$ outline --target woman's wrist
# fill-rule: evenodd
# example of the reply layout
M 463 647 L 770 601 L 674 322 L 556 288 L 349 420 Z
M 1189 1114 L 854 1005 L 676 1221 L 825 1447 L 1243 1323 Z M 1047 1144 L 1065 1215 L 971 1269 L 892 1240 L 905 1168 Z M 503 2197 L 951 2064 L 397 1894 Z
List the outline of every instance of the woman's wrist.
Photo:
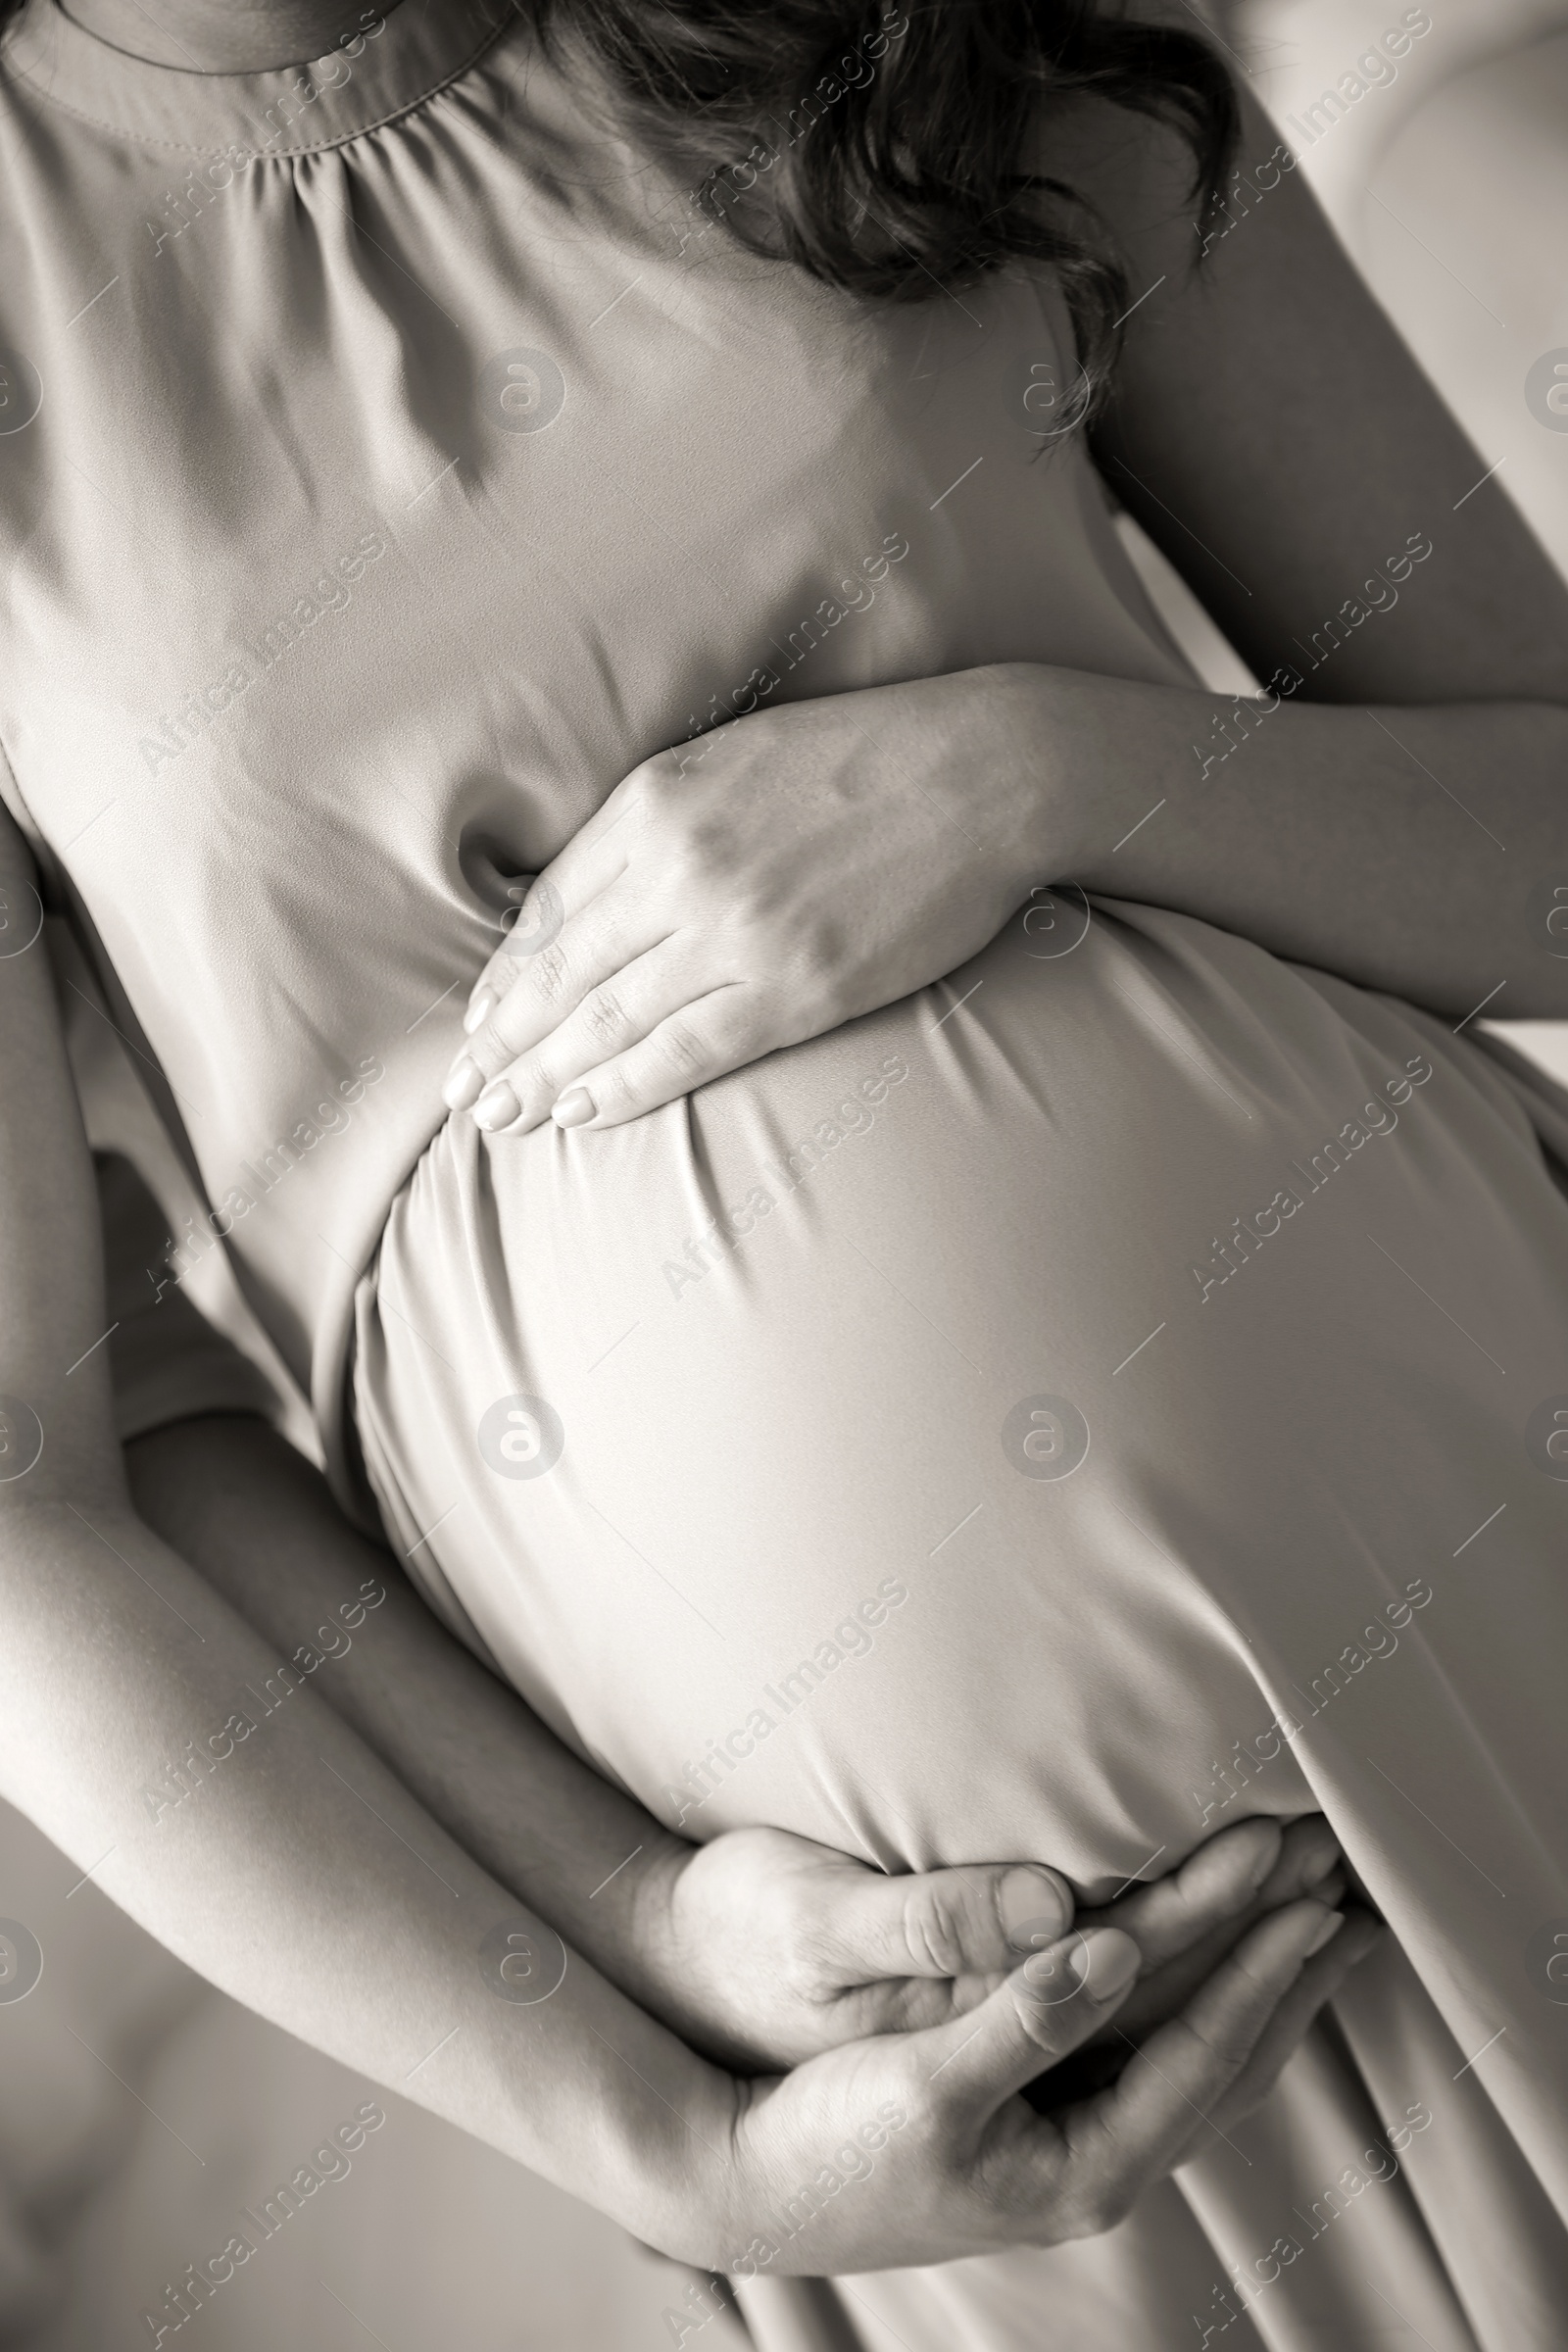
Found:
M 539 1890 L 539 1902 L 561 1929 L 611 1981 L 653 2015 L 679 2030 L 683 2016 L 674 1923 L 675 1890 L 680 1874 L 695 1850 L 688 1842 L 650 1820 L 638 1847 L 594 1889 L 574 1888 L 564 1900 L 559 1883 Z

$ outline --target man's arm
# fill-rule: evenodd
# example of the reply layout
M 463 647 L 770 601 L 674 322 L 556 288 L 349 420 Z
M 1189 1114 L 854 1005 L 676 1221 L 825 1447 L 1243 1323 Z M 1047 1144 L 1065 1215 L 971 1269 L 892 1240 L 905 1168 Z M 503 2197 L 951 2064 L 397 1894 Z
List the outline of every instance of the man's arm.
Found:
M 374 1754 L 306 1687 L 270 1714 L 264 1692 L 276 1653 L 136 1517 L 113 1431 L 95 1196 L 44 953 L 37 942 L 0 959 L 0 1788 L 123 1908 L 216 1984 L 357 2069 L 419 2101 L 667 2243 L 692 2228 L 708 2182 L 716 2203 L 724 2170 L 704 2149 L 721 2149 L 734 2087 L 575 1959 L 554 1996 L 527 2006 L 509 1996 L 500 1961 L 554 1982 L 566 1958 L 559 1938 L 437 1827 Z M 27 905 L 31 868 L 13 827 L 0 820 L 0 901 Z M 147 1797 L 188 1772 L 202 1783 L 190 1801 L 168 1809 Z
M 898 2142 L 857 2198 L 809 2240 L 751 2255 L 788 2270 L 863 2269 L 1055 2239 L 1115 2219 L 1139 2187 L 1181 2162 L 1200 2116 L 1278 2065 L 1270 2040 L 1283 2019 L 1294 2042 L 1347 1965 L 1317 1946 L 1338 1923 L 1319 1902 L 1289 1903 L 1262 1921 L 1082 2117 L 1083 2136 L 1070 2139 L 1048 2118 L 1019 2123 L 1013 2091 L 1087 2040 L 1128 1999 L 1141 1954 L 1114 1927 L 1045 1948 L 1043 1984 L 1020 1969 L 969 2017 L 927 2032 L 849 2044 L 771 2083 L 746 2085 L 703 2063 L 581 1961 L 446 1835 L 308 1684 L 272 1706 L 264 1693 L 276 1654 L 133 1510 L 114 1435 L 92 1175 L 44 956 L 33 946 L 0 957 L 0 1094 L 25 1110 L 0 1125 L 0 1787 L 115 1900 L 212 1982 L 342 2061 L 432 2108 L 679 2255 L 737 2266 L 756 2248 L 780 2181 L 811 2177 L 828 2151 L 879 2114 Z M 24 901 L 32 877 L 16 831 L 0 818 L 0 906 Z M 190 1769 L 192 1794 L 172 1809 L 145 1796 Z
M 563 1746 L 524 1703 L 448 1634 L 387 1557 L 348 1525 L 320 1475 L 255 1415 L 232 1413 L 171 1422 L 125 1448 L 134 1508 L 333 1709 L 469 1855 L 591 1958 L 613 1984 L 706 2054 L 751 2069 L 784 2066 L 868 2034 L 930 2028 L 971 2013 L 1034 1940 L 1071 1926 L 1071 1892 L 1049 1869 L 984 1863 L 893 1879 L 804 1838 L 769 1829 L 728 1831 L 701 1849 L 674 1836 Z M 1146 1962 L 1127 2031 L 1170 2018 L 1260 1916 L 1303 1896 L 1334 1905 L 1345 1895 L 1337 1848 L 1320 1816 L 1310 1816 L 1284 1834 L 1261 1820 L 1212 1843 L 1184 1880 L 1131 1893 L 1102 1916 L 1138 1940 Z
M 1272 127 L 1245 92 L 1239 179 L 1228 212 L 1212 220 L 1201 270 L 1184 148 L 1148 120 L 1088 102 L 1051 131 L 1050 168 L 1093 199 L 1124 252 L 1131 279 L 1125 352 L 1093 445 L 1105 480 L 1186 578 L 1261 680 L 1296 673 L 1272 714 L 1205 693 L 1114 684 L 1069 672 L 1013 672 L 1021 746 L 1033 742 L 1033 871 L 1198 914 L 1273 949 L 1460 1016 L 1501 986 L 1490 1008 L 1498 1017 L 1560 1017 L 1568 1012 L 1568 942 L 1546 931 L 1552 886 L 1568 884 L 1568 589 L 1359 277 Z M 1055 744 L 1068 763 L 1040 797 Z
M 348 1525 L 319 1474 L 256 1416 L 232 1413 L 174 1422 L 137 1440 L 125 1450 L 134 1509 L 266 1640 L 273 1660 L 293 1667 L 470 1855 L 595 1961 L 612 1982 L 698 2046 L 729 2061 L 775 2067 L 884 2027 L 936 2024 L 972 2006 L 1019 1958 L 1007 1931 L 1021 1917 L 1071 1924 L 1071 1892 L 1050 1871 L 986 1864 L 894 1881 L 802 1839 L 734 1831 L 701 1850 L 674 1835 L 560 1742 L 525 1703 L 446 1632 L 388 1556 Z M 684 1878 L 701 1851 L 705 1902 L 699 1926 Z M 1240 1915 L 1246 1883 L 1237 1881 L 1232 1908 Z

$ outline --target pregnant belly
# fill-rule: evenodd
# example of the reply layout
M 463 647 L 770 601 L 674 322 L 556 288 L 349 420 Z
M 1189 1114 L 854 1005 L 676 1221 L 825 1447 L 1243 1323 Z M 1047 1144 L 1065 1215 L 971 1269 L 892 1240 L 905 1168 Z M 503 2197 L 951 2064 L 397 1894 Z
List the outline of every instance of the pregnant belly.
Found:
M 1562 1532 L 1564 1489 L 1529 1459 L 1527 1411 L 1568 1381 L 1568 1217 L 1522 1113 L 1484 1056 L 1404 1006 L 1283 965 L 1244 942 L 1157 910 L 1104 905 L 1045 934 L 1017 923 L 954 978 L 612 1134 L 492 1139 L 454 1119 L 398 1199 L 360 1300 L 356 1404 L 368 1461 L 392 1536 L 433 1596 L 568 1740 L 689 1837 L 769 1820 L 899 1867 L 1033 1853 L 1097 1891 L 1171 1862 L 1239 1811 L 1360 1807 L 1369 1751 L 1397 1723 L 1406 1756 L 1464 1732 L 1539 1772 L 1541 1730 L 1506 1721 L 1500 1681 L 1560 1603 L 1545 1570 Z M 1508 1544 L 1481 1556 L 1509 1592 L 1508 1631 L 1479 1606 L 1453 1553 L 1505 1501 Z

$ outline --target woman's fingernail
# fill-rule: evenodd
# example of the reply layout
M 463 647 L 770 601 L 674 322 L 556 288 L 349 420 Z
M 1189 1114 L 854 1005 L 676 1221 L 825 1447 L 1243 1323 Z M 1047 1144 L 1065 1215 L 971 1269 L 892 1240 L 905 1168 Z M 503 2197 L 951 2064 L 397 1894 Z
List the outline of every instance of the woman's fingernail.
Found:
M 552 1115 L 557 1126 L 569 1128 L 581 1125 L 595 1116 L 596 1107 L 589 1093 L 579 1086 L 570 1089 L 556 1102 Z
M 1330 1912 L 1325 1918 L 1310 1941 L 1304 1947 L 1303 1958 L 1309 1958 L 1324 1948 L 1345 1925 L 1345 1914 L 1341 1912 Z
M 1117 1929 L 1100 1929 L 1083 1937 L 1068 1957 L 1067 1966 L 1091 1999 L 1101 2003 L 1113 1997 L 1130 1984 L 1141 1967 L 1141 1952 L 1132 1938 Z
M 466 1034 L 471 1034 L 484 1024 L 494 1009 L 497 1000 L 493 992 L 487 988 L 479 991 L 472 999 L 464 1017 L 464 1029 Z
M 1054 1872 L 1022 1865 L 1006 1872 L 999 1886 L 999 1908 L 1008 1946 L 1019 1951 L 1037 1950 L 1062 1936 L 1071 1921 L 1073 1905 Z
M 494 1132 L 510 1125 L 520 1116 L 520 1106 L 511 1085 L 497 1080 L 483 1089 L 474 1104 L 473 1113 L 476 1124 L 487 1132 Z
M 477 1065 L 465 1054 L 455 1062 L 443 1086 L 442 1098 L 447 1106 L 454 1111 L 463 1111 L 472 1106 L 483 1091 L 485 1081 Z

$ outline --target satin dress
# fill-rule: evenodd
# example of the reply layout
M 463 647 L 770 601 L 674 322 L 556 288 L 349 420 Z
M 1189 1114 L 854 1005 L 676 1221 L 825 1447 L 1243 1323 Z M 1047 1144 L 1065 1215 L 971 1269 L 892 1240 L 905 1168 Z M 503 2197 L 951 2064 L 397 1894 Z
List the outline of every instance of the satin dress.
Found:
M 896 1868 L 1032 1854 L 1095 1894 L 1169 1865 L 1243 1812 L 1324 1809 L 1394 1929 L 1249 2126 L 1220 2135 L 1102 2239 L 920 2271 L 812 2284 L 808 2235 L 732 2251 L 751 2327 L 765 2348 L 1427 2344 L 1449 2352 L 1555 2343 L 1568 2298 L 1563 1966 L 1568 1911 L 1560 1683 L 1568 1372 L 1568 1207 L 1551 1171 L 1568 1145 L 1563 1100 L 1486 1042 L 1174 913 L 1045 891 L 964 971 L 611 1134 L 487 1139 L 438 1103 L 466 988 L 534 873 L 639 760 L 762 704 L 1012 660 L 1176 684 L 1191 675 L 1137 586 L 1081 441 L 1050 430 L 1070 374 L 1054 289 L 1021 273 L 913 307 L 867 306 L 737 250 L 541 61 L 519 17 L 467 0 L 405 0 L 306 71 L 196 75 L 125 57 L 32 0 L 0 55 L 0 728 L 5 787 L 208 1206 L 168 1237 L 161 1262 L 182 1277 L 220 1246 L 315 1420 L 341 1499 L 387 1535 L 436 1605 L 587 1758 L 690 1836 L 772 1820 Z

